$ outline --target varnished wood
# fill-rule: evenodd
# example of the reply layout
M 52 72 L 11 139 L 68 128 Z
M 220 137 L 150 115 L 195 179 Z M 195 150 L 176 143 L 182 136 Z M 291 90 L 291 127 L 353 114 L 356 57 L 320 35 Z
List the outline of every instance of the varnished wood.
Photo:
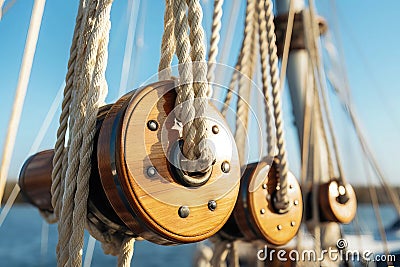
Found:
M 273 206 L 273 197 L 276 192 L 277 178 L 278 176 L 277 167 L 275 163 L 271 167 L 265 162 L 248 164 L 242 178 L 240 191 L 237 203 L 228 224 L 222 230 L 224 236 L 229 235 L 245 239 L 249 241 L 257 239 L 264 240 L 274 245 L 283 245 L 292 239 L 296 234 L 301 223 L 303 209 L 302 194 L 297 180 L 289 171 L 288 176 L 288 196 L 291 202 L 287 213 L 278 213 Z M 254 180 L 265 181 L 259 185 L 254 185 Z M 240 230 L 240 235 L 234 232 Z
M 51 212 L 53 212 L 53 208 L 51 204 L 51 191 L 50 193 L 51 183 L 52 163 L 54 152 L 53 150 L 46 150 L 38 153 L 29 157 L 24 164 L 20 172 L 19 185 L 24 196 L 29 202 L 37 207 L 41 210 Z
M 342 185 L 346 188 L 346 195 L 347 201 L 344 203 L 340 203 L 339 198 L 339 186 L 341 185 L 339 181 L 334 179 L 326 183 L 320 185 L 319 190 L 320 216 L 322 221 L 326 221 L 337 222 L 346 224 L 351 222 L 354 218 L 356 214 L 357 206 L 357 201 L 355 193 L 352 186 L 349 184 Z
M 173 110 L 176 96 L 173 81 L 165 81 L 153 84 L 124 96 L 113 105 L 101 110 L 99 114 L 93 152 L 88 207 L 89 212 L 88 216 L 91 221 L 103 227 L 142 237 L 150 241 L 163 245 L 194 242 L 206 239 L 219 230 L 229 217 L 234 207 L 239 189 L 240 171 L 236 148 L 228 127 L 219 112 L 211 104 L 206 110 L 208 138 L 215 150 L 215 160 L 209 180 L 202 186 L 189 188 L 179 183 L 173 172 L 166 156 L 172 153 L 171 149 L 180 139 L 180 127 L 176 124 Z M 53 151 L 47 151 L 33 156 L 26 164 L 21 173 L 20 180 L 24 193 L 32 198 L 32 202 L 41 209 L 52 210 L 50 192 Z M 188 217 L 179 216 L 178 211 L 181 206 L 187 206 L 190 211 Z M 147 127 L 148 120 L 155 120 L 159 126 L 157 130 L 152 130 Z M 229 161 L 230 170 L 225 174 L 220 167 L 224 161 Z M 158 171 L 150 178 L 147 172 L 150 166 Z M 216 202 L 216 209 L 210 209 L 207 203 L 212 200 Z M 211 131 L 216 126 L 220 129 L 216 134 Z
M 29 202 L 41 210 L 53 212 L 53 208 L 51 202 L 51 183 L 52 163 L 54 155 L 54 150 L 45 150 L 31 156 L 25 163 L 20 173 L 19 182 L 22 193 Z M 91 174 L 89 182 L 88 218 L 102 230 L 105 226 L 114 231 L 118 231 L 133 235 L 127 228 L 116 214 L 107 200 L 99 179 L 97 164 L 96 154 L 98 134 L 104 118 L 112 105 L 107 105 L 100 108 L 98 113 L 96 125 L 96 132 L 93 151 Z
M 234 146 L 233 138 L 228 132 L 228 127 L 219 113 L 210 105 L 206 112 L 206 117 L 212 118 L 207 123 L 209 131 L 209 137 L 216 148 L 216 160 L 214 164 L 210 180 L 204 186 L 189 188 L 181 185 L 173 175 L 166 154 L 171 153 L 171 147 L 180 139 L 179 134 L 172 111 L 174 106 L 176 96 L 173 81 L 163 81 L 146 87 L 137 92 L 130 100 L 125 110 L 122 104 L 120 110 L 115 112 L 111 110 L 105 120 L 100 134 L 98 155 L 101 179 L 109 200 L 122 220 L 136 233 L 134 221 L 139 221 L 144 231 L 139 234 L 148 240 L 161 244 L 195 242 L 208 238 L 220 229 L 228 218 L 234 206 L 239 188 L 239 166 L 237 152 Z M 178 214 L 179 206 L 187 206 L 191 212 L 187 218 L 181 218 Z M 230 173 L 223 173 L 220 166 L 225 159 L 230 161 Z M 150 119 L 157 122 L 159 126 L 157 131 L 148 130 L 147 123 Z M 209 200 L 216 200 L 217 208 L 212 212 L 208 207 Z M 157 171 L 153 177 L 148 176 L 147 171 L 148 167 L 154 167 Z M 210 133 L 213 125 L 217 125 L 220 129 L 218 134 Z M 228 143 L 232 147 L 223 147 Z

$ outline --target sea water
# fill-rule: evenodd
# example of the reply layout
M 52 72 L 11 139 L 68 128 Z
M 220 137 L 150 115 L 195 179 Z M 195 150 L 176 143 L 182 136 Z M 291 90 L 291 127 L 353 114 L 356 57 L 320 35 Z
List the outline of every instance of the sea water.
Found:
M 57 242 L 57 225 L 47 225 L 41 217 L 36 209 L 27 205 L 15 205 L 0 228 L 0 266 L 11 267 L 42 266 L 56 266 L 56 261 L 55 250 Z M 136 242 L 132 266 L 192 266 L 192 261 L 196 248 L 196 244 L 173 246 L 168 247 L 157 245 L 144 241 Z M 345 233 L 369 233 L 376 232 L 378 228 L 374 212 L 370 205 L 360 205 L 358 208 L 358 224 L 354 223 L 344 226 Z M 100 244 L 96 242 L 91 266 L 97 267 L 116 266 L 116 258 L 112 256 L 104 255 Z M 380 211 L 385 225 L 388 226 L 396 219 L 396 214 L 394 210 L 391 206 L 381 206 Z M 85 248 L 88 241 L 88 237 L 86 234 L 85 241 Z M 48 233 L 48 238 L 47 243 L 45 240 L 46 233 Z

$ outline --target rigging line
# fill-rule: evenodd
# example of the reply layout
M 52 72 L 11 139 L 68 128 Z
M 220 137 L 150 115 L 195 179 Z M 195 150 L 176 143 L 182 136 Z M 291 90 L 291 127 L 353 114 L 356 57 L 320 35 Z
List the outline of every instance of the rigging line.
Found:
M 215 79 L 215 71 L 219 49 L 218 49 L 220 38 L 220 32 L 222 23 L 223 7 L 222 9 L 224 0 L 214 0 L 213 16 L 212 21 L 212 27 L 211 32 L 210 45 L 208 53 L 208 68 L 207 79 L 209 84 L 208 89 L 208 95 L 209 97 L 213 95 L 213 86 L 211 85 Z
M 231 7 L 227 16 L 229 20 L 227 25 L 232 25 L 232 27 L 227 27 L 226 34 L 221 36 L 223 41 L 219 41 L 222 45 L 221 53 L 219 54 L 219 58 L 218 62 L 222 64 L 228 64 L 229 56 L 233 53 L 231 53 L 234 35 L 238 26 L 239 20 L 238 18 L 241 5 L 231 0 Z M 217 68 L 215 74 L 216 77 L 226 77 L 229 75 L 225 75 L 225 68 Z M 213 97 L 216 98 L 215 91 Z
M 4 16 L 12 7 L 16 2 L 16 0 L 13 0 L 6 5 L 4 6 L 5 1 L 4 0 L 0 0 L 0 2 L 3 1 L 3 3 L 0 3 L 0 22 L 1 20 Z
M 62 95 L 65 84 L 65 81 L 60 87 L 58 92 L 46 116 L 32 145 L 28 153 L 30 155 L 38 151 L 39 147 L 43 140 L 48 130 L 52 120 L 53 120 L 57 110 L 57 108 L 60 104 L 62 99 Z M 20 188 L 17 182 L 13 187 L 12 192 L 6 202 L 5 207 L 1 210 L 0 215 L 0 228 L 6 218 L 10 210 L 14 204 L 17 197 L 20 191 Z
M 372 167 L 373 167 L 381 182 L 384 187 L 386 192 L 390 197 L 395 208 L 400 217 L 400 201 L 396 192 L 388 185 L 387 180 L 382 171 L 375 157 L 366 140 L 366 139 L 361 130 L 353 109 L 349 104 L 346 104 L 349 116 L 361 145 L 363 151 Z
M 127 37 L 125 45 L 124 55 L 120 82 L 119 91 L 119 96 L 123 95 L 127 91 L 129 72 L 131 65 L 132 56 L 134 41 L 136 37 L 136 27 L 139 20 L 138 14 L 140 6 L 140 0 L 131 0 L 131 7 L 130 11 L 128 28 L 127 33 Z
M 20 187 L 19 187 L 18 183 L 16 183 L 4 207 L 1 211 L 0 216 L 0 227 L 1 227 L 6 218 L 6 217 L 10 210 L 18 195 L 20 191 Z
M 378 82 L 374 73 L 371 68 L 364 51 L 363 51 L 362 47 L 359 43 L 355 37 L 354 31 L 352 30 L 351 25 L 347 23 L 346 19 L 341 14 L 339 9 L 336 9 L 337 15 L 341 17 L 341 21 L 344 25 L 346 29 L 345 33 L 346 33 L 351 41 L 350 43 L 354 46 L 355 50 L 359 57 L 358 57 L 361 61 L 363 67 L 366 74 L 365 76 L 368 77 L 370 82 L 374 86 L 370 86 L 369 90 L 374 90 L 377 96 L 377 98 L 387 109 L 383 109 L 387 116 L 387 118 L 390 118 L 394 127 L 400 132 L 399 124 L 399 120 L 395 118 L 392 114 L 395 113 L 392 107 L 389 103 L 388 99 L 385 94 L 383 90 L 377 91 L 377 88 L 383 88 Z M 350 91 L 350 87 L 347 79 L 345 79 L 346 90 L 349 92 Z M 389 112 L 388 108 L 389 109 L 393 112 Z M 350 93 L 347 94 L 350 95 Z
M 38 151 L 39 147 L 43 140 L 57 111 L 59 106 L 60 106 L 63 96 L 63 90 L 65 86 L 65 82 L 63 82 L 58 91 L 42 124 L 36 137 L 28 153 L 28 155 L 30 155 Z
M 136 59 L 136 62 L 140 62 L 141 54 L 139 53 L 139 49 L 143 48 L 144 44 L 145 44 L 144 40 L 145 20 L 146 16 L 140 16 L 140 18 L 139 23 L 137 27 L 138 29 L 138 33 L 136 37 L 135 38 L 135 48 L 133 54 L 133 58 Z M 137 72 L 139 64 L 133 64 L 133 67 L 131 64 L 129 68 L 130 70 L 132 66 L 131 76 L 133 79 L 132 83 L 134 84 L 135 88 L 136 88 Z M 147 1 L 142 1 L 140 7 L 140 13 L 146 14 L 147 8 Z M 129 84 L 127 84 L 128 89 L 129 88 Z
M 254 67 L 257 57 L 256 48 L 257 50 L 257 33 L 258 27 L 256 15 L 256 0 L 247 0 L 244 35 L 243 48 L 243 55 L 239 64 L 240 71 L 244 74 L 239 77 L 238 95 L 240 96 L 237 100 L 236 129 L 234 135 L 238 150 L 240 163 L 242 165 L 246 163 L 245 157 L 246 155 L 246 138 L 248 130 L 248 123 L 249 119 L 248 112 L 251 87 L 251 82 L 254 72 Z
M 83 267 L 90 267 L 92 262 L 93 255 L 96 243 L 96 239 L 93 236 L 89 235 L 88 243 L 87 244 L 86 251 L 84 259 Z
M 388 265 L 388 266 L 392 266 L 392 264 L 388 260 L 389 251 L 387 237 L 382 218 L 380 211 L 379 202 L 377 195 L 376 189 L 372 184 L 370 174 L 370 170 L 366 165 L 364 160 L 364 166 L 366 169 L 367 174 L 366 172 L 367 183 L 373 186 L 369 186 L 369 191 L 373 208 L 378 224 L 378 228 L 380 236 L 383 242 L 383 249 L 385 253 Z
M 389 186 L 386 178 L 383 172 L 379 166 L 379 164 L 372 151 L 369 145 L 365 136 L 364 135 L 359 122 L 355 113 L 352 103 L 349 101 L 341 100 L 341 103 L 350 119 L 350 121 L 354 129 L 364 154 L 366 154 L 368 160 L 373 167 L 380 180 L 382 185 L 383 185 L 386 192 L 390 197 L 395 208 L 400 217 L 400 201 L 396 192 Z M 333 87 L 337 87 L 337 83 L 336 85 L 331 79 L 330 82 Z
M 290 47 L 293 30 L 294 20 L 295 13 L 293 0 L 289 0 L 289 10 L 288 17 L 287 26 L 285 34 L 284 46 L 281 64 L 280 83 L 281 90 L 284 90 L 283 89 L 285 85 L 285 80 L 287 68 L 289 52 L 290 52 Z
M 35 52 L 45 4 L 46 0 L 35 0 L 33 8 L 27 37 L 21 67 L 12 111 L 5 140 L 2 160 L 0 168 L 0 204 L 3 198 L 4 191 L 8 174 L 15 143 L 23 106 L 28 85 Z
M 5 0 L 0 0 L 0 21 L 3 15 L 3 7 Z
M 44 262 L 46 254 L 47 254 L 48 250 L 49 231 L 49 224 L 44 220 L 42 221 L 41 234 L 41 247 L 40 251 L 41 257 L 41 261 L 43 261 Z
M 333 28 L 335 39 L 337 38 L 336 45 L 338 49 L 337 49 L 340 59 L 338 63 L 340 62 L 341 64 L 337 64 L 339 68 L 341 77 L 343 78 L 344 83 L 347 88 L 345 89 L 347 92 L 347 97 L 350 93 L 349 86 L 349 81 L 348 76 L 346 70 L 346 64 L 345 60 L 343 44 L 339 28 L 339 24 L 336 1 L 330 0 L 331 11 L 333 15 Z
M 311 27 L 314 33 L 312 38 L 315 51 L 314 55 L 315 63 L 318 75 L 319 82 L 321 86 L 319 89 L 319 94 L 321 98 L 322 102 L 320 102 L 325 112 L 325 116 L 328 126 L 334 151 L 334 153 L 339 173 L 340 179 L 346 184 L 343 168 L 341 163 L 339 150 L 337 140 L 334 134 L 333 120 L 331 115 L 331 111 L 329 106 L 328 99 L 326 92 L 327 85 L 326 82 L 326 77 L 322 67 L 322 63 L 319 46 L 316 39 L 317 30 L 315 26 L 315 6 L 313 5 L 313 1 L 310 1 L 310 10 L 311 18 L 312 22 Z

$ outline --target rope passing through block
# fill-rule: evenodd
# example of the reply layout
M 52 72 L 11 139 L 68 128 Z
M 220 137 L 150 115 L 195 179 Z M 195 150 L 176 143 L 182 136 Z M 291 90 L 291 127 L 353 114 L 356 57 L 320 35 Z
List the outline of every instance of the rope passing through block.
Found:
M 158 244 L 171 245 L 201 241 L 211 236 L 221 228 L 229 217 L 234 207 L 239 189 L 240 171 L 235 143 L 227 125 L 219 112 L 210 104 L 206 110 L 206 123 L 210 137 L 208 142 L 215 150 L 215 160 L 209 180 L 200 187 L 186 187 L 177 175 L 171 158 L 181 151 L 174 148 L 179 144 L 182 129 L 176 121 L 174 107 L 176 95 L 175 82 L 170 80 L 154 83 L 124 96 L 114 104 L 103 107 L 97 118 L 89 186 L 88 211 L 88 230 L 108 247 L 113 246 L 112 254 L 118 254 L 118 246 L 122 245 L 125 238 L 135 238 L 139 237 Z M 20 183 L 23 193 L 40 209 L 50 212 L 54 211 L 50 201 L 50 182 L 51 164 L 54 150 L 39 153 L 29 158 L 21 172 Z
M 206 126 L 206 121 L 204 117 L 206 108 L 208 104 L 208 95 L 209 87 L 207 79 L 207 64 L 205 60 L 206 52 L 204 41 L 204 30 L 202 26 L 202 9 L 199 0 L 166 0 L 166 7 L 164 21 L 164 31 L 161 49 L 161 57 L 159 67 L 160 75 L 160 79 L 170 78 L 170 66 L 174 52 L 176 53 L 179 63 L 179 77 L 180 85 L 176 88 L 177 94 L 175 109 L 176 117 L 183 126 L 181 147 L 182 153 L 180 160 L 181 169 L 186 170 L 186 174 L 182 178 L 187 185 L 196 186 L 200 186 L 206 181 L 215 158 L 213 152 L 205 141 L 208 137 L 208 132 Z

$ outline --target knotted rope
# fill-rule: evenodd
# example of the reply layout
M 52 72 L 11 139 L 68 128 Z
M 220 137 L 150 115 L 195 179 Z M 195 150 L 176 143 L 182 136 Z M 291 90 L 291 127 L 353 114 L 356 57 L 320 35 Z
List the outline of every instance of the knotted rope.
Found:
M 108 89 L 105 74 L 108 56 L 107 50 L 111 25 L 110 20 L 110 13 L 112 0 L 105 0 L 87 1 L 81 0 L 78 12 L 71 49 L 61 114 L 53 163 L 52 184 L 51 190 L 52 194 L 52 203 L 55 214 L 59 221 L 58 227 L 59 237 L 57 248 L 57 256 L 58 266 L 82 266 L 82 255 L 84 231 L 87 217 L 87 202 L 89 191 L 89 180 L 91 169 L 91 160 L 96 120 L 99 106 L 104 102 Z M 133 250 L 133 239 L 128 239 L 120 244 L 121 249 L 118 266 L 128 266 Z M 68 144 L 65 148 L 65 139 L 67 128 L 69 129 L 69 137 Z M 101 239 L 98 235 L 96 238 Z
M 182 153 L 189 160 L 181 161 L 184 170 L 190 172 L 206 172 L 213 162 L 213 154 L 205 140 L 207 137 L 206 121 L 204 117 L 206 107 L 208 103 L 207 65 L 205 59 L 204 30 L 201 23 L 203 15 L 199 0 L 167 0 L 164 21 L 164 32 L 163 36 L 161 58 L 159 66 L 159 70 L 163 73 L 159 78 L 168 78 L 170 75 L 170 66 L 174 49 L 179 62 L 180 85 L 176 88 L 177 94 L 175 106 L 175 114 L 177 118 L 183 125 L 182 135 L 183 143 Z M 190 35 L 187 33 L 190 29 Z

